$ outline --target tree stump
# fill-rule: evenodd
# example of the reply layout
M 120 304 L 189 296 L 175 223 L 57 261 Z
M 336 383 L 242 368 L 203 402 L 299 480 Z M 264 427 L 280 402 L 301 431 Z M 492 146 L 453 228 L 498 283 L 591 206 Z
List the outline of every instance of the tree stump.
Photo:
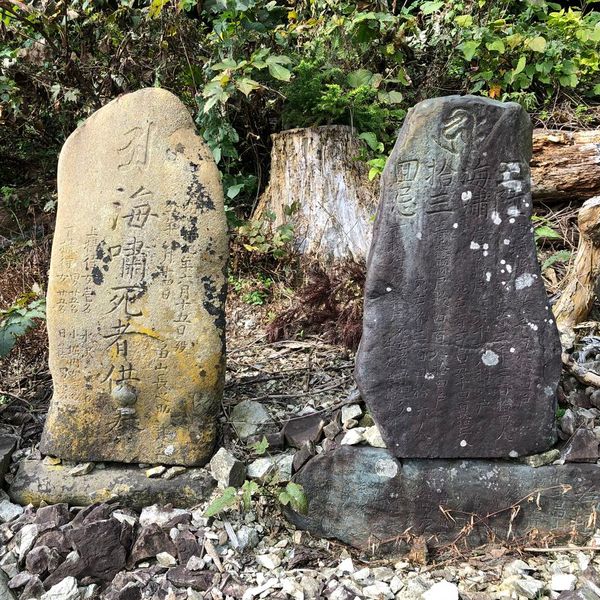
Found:
M 356 261 L 365 260 L 370 245 L 373 219 L 377 210 L 379 183 L 368 179 L 368 167 L 364 160 L 360 160 L 361 142 L 351 128 L 346 126 L 323 126 L 289 130 L 273 135 L 270 181 L 266 190 L 260 199 L 253 218 L 261 221 L 269 211 L 275 214 L 274 227 L 290 223 L 294 228 L 295 247 L 300 253 L 312 255 L 324 260 L 352 258 Z M 289 215 L 289 207 L 295 207 Z

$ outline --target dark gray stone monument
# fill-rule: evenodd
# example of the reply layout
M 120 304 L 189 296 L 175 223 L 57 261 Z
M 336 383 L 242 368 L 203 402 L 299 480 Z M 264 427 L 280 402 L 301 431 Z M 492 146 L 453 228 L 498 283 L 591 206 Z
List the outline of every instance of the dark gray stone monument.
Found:
M 546 450 L 555 440 L 555 393 L 561 369 L 559 338 L 545 292 L 536 256 L 532 225 L 530 184 L 531 124 L 525 111 L 518 105 L 469 96 L 452 96 L 423 101 L 410 110 L 383 174 L 381 197 L 368 264 L 365 298 L 363 336 L 357 358 L 356 377 L 362 395 L 372 413 L 389 450 L 397 457 L 512 457 Z

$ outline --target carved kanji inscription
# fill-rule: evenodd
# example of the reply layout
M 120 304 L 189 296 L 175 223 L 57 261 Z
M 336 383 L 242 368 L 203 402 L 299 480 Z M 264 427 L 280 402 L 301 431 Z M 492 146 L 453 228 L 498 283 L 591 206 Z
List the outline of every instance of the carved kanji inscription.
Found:
M 560 372 L 560 344 L 538 266 L 532 228 L 530 183 L 531 127 L 527 115 L 517 104 L 497 102 L 480 98 L 451 96 L 421 102 L 409 113 L 383 174 L 381 198 L 368 265 L 362 340 L 357 358 L 356 377 L 362 396 L 370 408 L 390 451 L 399 457 L 511 457 L 544 450 L 554 442 L 555 394 Z
M 211 456 L 216 434 L 214 421 L 221 401 L 224 372 L 224 307 L 226 284 L 227 235 L 220 179 L 210 151 L 196 134 L 194 125 L 182 102 L 165 90 L 147 89 L 118 98 L 90 117 L 66 142 L 59 161 L 59 202 L 48 293 L 48 323 L 50 342 L 50 365 L 54 381 L 54 393 L 42 440 L 42 452 L 70 459 L 200 465 Z M 208 293 L 203 278 L 209 278 L 214 285 Z

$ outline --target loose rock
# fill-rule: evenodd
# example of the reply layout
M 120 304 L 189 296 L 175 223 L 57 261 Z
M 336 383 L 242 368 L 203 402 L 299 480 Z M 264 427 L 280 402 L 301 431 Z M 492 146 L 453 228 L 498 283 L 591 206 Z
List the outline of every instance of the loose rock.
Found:
M 271 418 L 269 414 L 262 404 L 251 400 L 245 400 L 234 407 L 231 413 L 230 419 L 232 424 L 240 439 L 244 440 L 254 435 L 259 431 L 261 427 L 271 422 Z
M 243 484 L 246 477 L 246 468 L 244 464 L 236 458 L 224 448 L 220 448 L 218 452 L 212 458 L 209 465 L 212 475 L 222 489 L 230 486 L 239 487 Z

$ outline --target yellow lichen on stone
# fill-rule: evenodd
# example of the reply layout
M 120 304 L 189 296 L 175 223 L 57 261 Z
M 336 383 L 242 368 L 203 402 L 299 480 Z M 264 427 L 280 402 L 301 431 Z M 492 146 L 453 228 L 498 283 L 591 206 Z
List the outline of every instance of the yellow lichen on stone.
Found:
M 168 91 L 152 88 L 124 95 L 93 114 L 66 142 L 60 155 L 58 175 L 59 199 L 48 291 L 49 360 L 55 389 L 44 431 L 41 451 L 78 462 L 99 460 L 191 465 L 203 464 L 210 458 L 216 436 L 215 422 L 222 395 L 224 376 L 224 307 L 226 287 L 227 234 L 220 177 L 209 149 L 197 135 L 192 120 L 181 102 Z

